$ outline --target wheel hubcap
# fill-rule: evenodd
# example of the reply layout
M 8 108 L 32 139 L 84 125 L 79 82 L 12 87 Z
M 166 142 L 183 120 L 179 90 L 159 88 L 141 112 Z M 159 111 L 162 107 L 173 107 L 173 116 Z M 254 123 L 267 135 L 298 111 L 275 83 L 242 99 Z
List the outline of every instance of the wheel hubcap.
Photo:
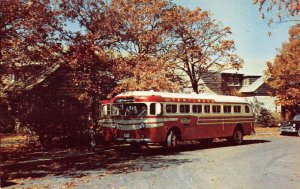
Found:
M 172 147 L 175 147 L 177 143 L 176 140 L 176 136 L 174 134 L 172 137 Z

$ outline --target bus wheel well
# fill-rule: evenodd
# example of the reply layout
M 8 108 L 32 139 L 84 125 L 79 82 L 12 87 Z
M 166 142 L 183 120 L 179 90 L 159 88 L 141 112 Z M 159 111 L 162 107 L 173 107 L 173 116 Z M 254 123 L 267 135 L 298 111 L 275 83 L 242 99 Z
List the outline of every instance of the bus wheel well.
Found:
M 179 140 L 181 140 L 181 132 L 179 128 L 175 126 L 171 128 L 170 128 L 167 135 L 168 137 L 168 134 L 172 131 L 175 133 Z
M 241 125 L 240 123 L 236 125 L 235 130 L 237 130 L 237 129 L 241 130 L 244 135 L 244 130 L 242 124 Z

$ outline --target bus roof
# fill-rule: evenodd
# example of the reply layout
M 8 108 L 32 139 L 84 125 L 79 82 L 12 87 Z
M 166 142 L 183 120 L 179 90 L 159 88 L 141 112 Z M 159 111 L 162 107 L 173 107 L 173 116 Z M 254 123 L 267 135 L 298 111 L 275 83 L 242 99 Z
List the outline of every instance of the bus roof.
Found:
M 246 99 L 245 99 L 241 97 L 225 95 L 221 95 L 204 93 L 197 94 L 195 93 L 174 93 L 164 92 L 144 91 L 133 91 L 129 92 L 122 93 L 113 98 L 115 103 L 117 99 L 126 98 L 132 98 L 153 97 L 150 99 L 157 99 L 157 101 L 163 101 L 178 102 L 178 98 L 180 102 L 197 102 L 197 100 L 204 100 L 204 102 L 217 103 L 247 103 Z

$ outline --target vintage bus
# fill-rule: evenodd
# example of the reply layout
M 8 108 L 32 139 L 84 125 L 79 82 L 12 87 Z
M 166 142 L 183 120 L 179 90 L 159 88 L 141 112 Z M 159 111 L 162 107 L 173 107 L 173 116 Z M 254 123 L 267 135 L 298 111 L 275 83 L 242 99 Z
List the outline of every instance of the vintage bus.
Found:
M 132 92 L 126 92 L 118 95 L 113 98 L 109 104 L 107 101 L 102 106 L 102 114 L 105 115 L 102 121 L 103 133 L 106 140 L 112 140 L 120 142 L 136 144 L 145 143 L 158 143 L 166 145 L 169 148 L 176 148 L 178 141 L 195 140 L 200 140 L 207 143 L 212 142 L 214 138 L 225 138 L 236 144 L 241 144 L 243 141 L 243 136 L 254 134 L 254 114 L 252 108 L 244 98 L 233 96 L 216 95 L 208 94 L 195 94 L 171 93 L 148 91 L 134 91 Z

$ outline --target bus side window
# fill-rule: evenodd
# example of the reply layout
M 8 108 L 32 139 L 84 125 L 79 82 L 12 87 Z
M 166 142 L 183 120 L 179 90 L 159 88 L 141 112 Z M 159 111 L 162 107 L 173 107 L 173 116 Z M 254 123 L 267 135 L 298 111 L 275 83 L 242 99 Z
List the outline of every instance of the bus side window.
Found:
M 111 106 L 109 105 L 107 105 L 107 110 L 106 115 L 111 115 Z
M 190 111 L 190 106 L 188 105 L 180 105 L 180 113 L 189 113 Z
M 245 107 L 245 113 L 250 113 L 250 108 L 247 104 Z
M 102 109 L 101 113 L 103 116 L 106 115 L 111 115 L 111 106 L 109 105 L 102 105 Z
M 193 113 L 202 113 L 202 105 L 193 105 L 192 107 Z
M 241 113 L 241 106 L 234 106 L 234 113 Z
M 166 107 L 166 112 L 169 113 L 176 113 L 177 111 L 177 105 L 171 104 L 167 104 Z
M 221 111 L 221 106 L 219 105 L 213 105 L 212 108 L 213 113 L 220 113 Z
M 224 105 L 223 108 L 224 113 L 231 113 L 231 106 L 229 105 Z
M 151 103 L 150 106 L 150 115 L 155 115 L 156 111 L 156 104 L 155 103 Z
M 210 113 L 210 105 L 204 105 L 204 112 L 206 113 Z

